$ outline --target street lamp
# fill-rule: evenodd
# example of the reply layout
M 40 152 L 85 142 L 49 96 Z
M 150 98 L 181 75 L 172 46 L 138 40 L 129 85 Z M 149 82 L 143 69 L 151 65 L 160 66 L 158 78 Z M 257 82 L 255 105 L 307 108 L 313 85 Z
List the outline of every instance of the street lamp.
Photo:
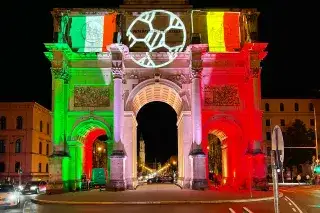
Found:
M 102 148 L 100 147 L 98 147 L 98 151 L 101 152 Z
M 316 147 L 316 161 L 318 166 L 319 161 L 318 150 L 318 144 L 317 129 L 317 123 L 316 116 L 316 112 L 314 104 L 313 105 L 314 120 L 315 122 L 315 133 Z

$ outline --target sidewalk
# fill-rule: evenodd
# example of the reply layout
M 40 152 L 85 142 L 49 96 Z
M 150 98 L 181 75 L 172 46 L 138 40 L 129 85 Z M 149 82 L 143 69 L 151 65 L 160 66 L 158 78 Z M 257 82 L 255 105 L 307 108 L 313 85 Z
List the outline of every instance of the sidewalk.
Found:
M 249 191 L 228 191 L 224 190 L 219 191 L 213 190 L 202 191 L 186 190 L 170 190 L 162 189 L 160 190 L 140 190 L 116 192 L 94 190 L 90 191 L 60 194 L 52 195 L 40 195 L 33 199 L 33 202 L 41 204 L 52 204 L 87 205 L 94 204 L 107 205 L 132 204 L 130 205 L 139 204 L 195 204 L 226 203 L 237 202 L 248 202 L 268 200 L 273 200 L 273 191 L 264 192 L 258 191 L 253 191 L 251 196 Z

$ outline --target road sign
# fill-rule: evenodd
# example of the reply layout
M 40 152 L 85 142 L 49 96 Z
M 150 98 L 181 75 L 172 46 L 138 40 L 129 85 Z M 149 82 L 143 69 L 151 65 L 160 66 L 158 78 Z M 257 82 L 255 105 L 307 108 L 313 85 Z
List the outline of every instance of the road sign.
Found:
M 272 150 L 279 151 L 280 159 L 280 160 L 283 164 L 284 158 L 284 142 L 282 133 L 281 128 L 277 125 L 276 125 L 273 130 L 272 135 Z

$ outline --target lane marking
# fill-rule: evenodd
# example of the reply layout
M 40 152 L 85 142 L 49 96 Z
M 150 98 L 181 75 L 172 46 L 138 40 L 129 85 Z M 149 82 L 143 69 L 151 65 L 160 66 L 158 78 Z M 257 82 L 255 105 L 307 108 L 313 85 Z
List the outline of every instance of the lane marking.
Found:
M 289 202 L 288 202 L 290 206 L 293 205 Z
M 244 210 L 248 213 L 254 213 L 246 207 L 243 207 Z
M 288 197 L 286 195 L 285 198 L 286 198 L 295 206 L 296 210 L 298 210 L 299 213 L 303 213 L 301 209 Z
M 285 201 L 289 201 L 285 198 L 284 199 Z
M 293 212 L 296 212 L 296 209 L 294 208 L 292 208 Z
M 309 207 L 316 208 L 320 208 L 320 205 L 308 205 Z
M 229 212 L 232 213 L 237 213 L 231 208 L 229 208 Z

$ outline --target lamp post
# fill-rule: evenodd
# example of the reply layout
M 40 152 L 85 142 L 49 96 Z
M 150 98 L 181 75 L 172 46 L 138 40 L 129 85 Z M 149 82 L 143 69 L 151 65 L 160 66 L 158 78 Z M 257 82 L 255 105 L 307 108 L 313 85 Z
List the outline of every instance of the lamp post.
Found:
M 314 104 L 313 107 L 314 118 L 315 124 L 315 133 L 316 147 L 316 158 L 317 166 L 319 162 L 318 149 L 318 142 L 317 131 L 317 127 L 316 112 Z
M 8 151 L 8 181 L 10 181 L 10 161 L 11 159 L 10 160 L 11 154 L 10 145 L 14 144 L 12 143 L 14 142 L 9 142 Z

